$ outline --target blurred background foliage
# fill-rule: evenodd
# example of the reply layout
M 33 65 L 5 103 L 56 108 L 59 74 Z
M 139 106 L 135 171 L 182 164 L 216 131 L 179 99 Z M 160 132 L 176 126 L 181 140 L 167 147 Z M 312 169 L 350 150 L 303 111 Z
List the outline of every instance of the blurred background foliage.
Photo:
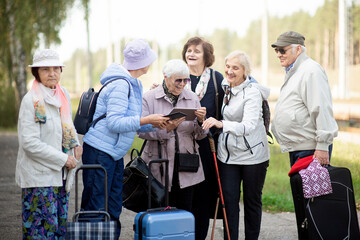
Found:
M 21 99 L 27 91 L 27 86 L 33 78 L 27 65 L 31 64 L 34 52 L 39 46 L 40 41 L 45 42 L 45 48 L 55 43 L 61 44 L 59 32 L 75 0 L 59 0 L 55 1 L 37 0 L 28 1 L 16 0 L 0 0 L 0 115 L 7 117 L 0 120 L 0 127 L 7 127 L 16 126 L 18 107 Z M 322 65 L 328 74 L 330 85 L 333 91 L 338 88 L 338 45 L 339 39 L 338 32 L 338 0 L 325 0 L 323 6 L 319 7 L 313 16 L 301 10 L 283 17 L 269 16 L 268 21 L 268 62 L 269 66 L 267 85 L 273 89 L 279 89 L 283 81 L 284 73 L 270 44 L 275 41 L 278 35 L 285 31 L 292 30 L 302 33 L 306 38 L 307 54 Z M 248 53 L 251 58 L 253 66 L 252 75 L 261 82 L 261 19 L 252 22 L 243 37 L 239 37 L 236 32 L 225 29 L 215 29 L 211 35 L 202 36 L 214 45 L 216 60 L 213 68 L 222 73 L 224 64 L 223 60 L 227 54 L 234 50 L 239 49 Z M 100 49 L 91 53 L 86 48 L 76 50 L 70 59 L 65 63 L 66 67 L 62 75 L 62 85 L 66 87 L 74 98 L 79 98 L 80 94 L 90 86 L 99 89 L 99 78 L 107 66 L 107 49 Z M 348 6 L 347 68 L 348 86 L 350 93 L 348 97 L 352 99 L 360 99 L 360 87 L 355 78 L 360 75 L 360 0 L 352 0 Z M 142 77 L 145 92 L 153 82 L 162 82 L 161 68 L 168 59 L 180 58 L 183 45 L 189 37 L 199 35 L 195 32 L 186 34 L 182 40 L 177 43 L 161 48 L 157 42 L 149 40 L 152 48 L 157 50 L 159 57 L 158 61 L 152 65 L 148 74 Z M 79 0 L 85 12 L 85 21 L 87 21 L 89 9 L 89 0 Z M 118 43 L 118 49 L 122 49 L 130 39 L 122 39 L 113 43 L 113 50 Z M 276 100 L 277 96 L 273 95 L 271 100 Z

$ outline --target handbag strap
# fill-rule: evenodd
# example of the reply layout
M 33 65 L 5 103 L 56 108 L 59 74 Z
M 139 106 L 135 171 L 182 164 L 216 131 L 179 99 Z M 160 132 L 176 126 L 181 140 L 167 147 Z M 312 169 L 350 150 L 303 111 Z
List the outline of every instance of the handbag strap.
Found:
M 131 150 L 130 156 L 130 160 L 126 165 L 126 167 L 130 166 L 132 162 L 133 162 L 135 158 L 134 156 L 134 152 L 136 152 L 137 156 L 139 157 L 141 156 L 145 146 L 147 142 L 147 140 L 145 139 L 140 150 L 140 151 L 139 153 L 138 149 L 134 148 Z
M 219 110 L 219 102 L 218 98 L 219 93 L 218 92 L 218 88 L 216 78 L 215 70 L 213 68 L 212 71 L 212 75 L 215 91 L 216 92 L 215 96 L 215 100 L 216 114 L 216 119 L 218 120 L 220 119 Z
M 179 148 L 179 144 L 178 135 L 176 131 L 176 129 L 174 129 L 175 137 L 175 151 L 176 153 L 180 153 Z M 195 137 L 193 137 L 193 144 L 194 152 L 196 155 L 195 141 Z
M 141 156 L 145 146 L 147 142 L 147 139 L 145 139 L 143 143 L 140 151 L 139 156 Z
M 162 157 L 161 148 L 161 144 L 159 140 L 158 141 L 158 155 L 161 160 Z

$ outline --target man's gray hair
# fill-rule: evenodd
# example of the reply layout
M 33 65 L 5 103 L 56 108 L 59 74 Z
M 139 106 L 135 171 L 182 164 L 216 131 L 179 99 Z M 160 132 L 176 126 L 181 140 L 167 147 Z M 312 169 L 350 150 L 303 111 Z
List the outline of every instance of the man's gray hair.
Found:
M 227 60 L 231 59 L 236 58 L 239 60 L 241 65 L 244 69 L 244 73 L 246 77 L 250 75 L 251 71 L 251 67 L 250 58 L 245 52 L 238 50 L 232 52 L 225 57 L 225 65 L 227 61 Z
M 163 74 L 168 78 L 174 75 L 186 76 L 189 77 L 190 73 L 188 67 L 185 62 L 179 59 L 174 59 L 168 61 L 163 68 Z
M 299 44 L 291 44 L 292 49 L 292 53 L 294 54 L 296 50 L 294 49 L 298 46 L 300 46 L 302 50 L 302 52 L 306 52 L 306 47 Z

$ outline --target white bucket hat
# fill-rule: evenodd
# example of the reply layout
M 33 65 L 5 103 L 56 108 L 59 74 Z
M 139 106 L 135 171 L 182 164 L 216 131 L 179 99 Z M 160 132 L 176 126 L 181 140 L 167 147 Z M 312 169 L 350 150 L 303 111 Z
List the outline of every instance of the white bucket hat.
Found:
M 53 67 L 55 66 L 66 67 L 60 62 L 58 53 L 55 51 L 51 49 L 43 49 L 36 51 L 36 52 L 33 57 L 33 64 L 28 66 L 31 67 Z

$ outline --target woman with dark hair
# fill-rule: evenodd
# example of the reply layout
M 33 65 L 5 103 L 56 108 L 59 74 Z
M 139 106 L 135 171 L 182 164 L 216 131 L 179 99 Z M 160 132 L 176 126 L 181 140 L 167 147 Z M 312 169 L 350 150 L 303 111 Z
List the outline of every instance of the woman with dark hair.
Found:
M 73 180 L 72 176 L 77 163 L 76 159 L 80 160 L 82 155 L 82 148 L 79 144 L 78 138 L 72 120 L 70 98 L 67 91 L 59 85 L 63 65 L 59 60 L 58 53 L 50 49 L 45 49 L 36 52 L 33 58 L 32 72 L 35 78 L 30 91 L 26 94 L 22 100 L 19 113 L 18 128 L 19 147 L 16 168 L 16 182 L 22 189 L 22 203 L 23 239 L 61 239 L 65 238 L 68 213 L 69 193 Z
M 206 107 L 207 113 L 206 118 L 212 117 L 221 121 L 221 105 L 224 94 L 221 84 L 223 78 L 222 74 L 210 68 L 213 64 L 215 60 L 213 45 L 200 37 L 191 37 L 186 43 L 183 48 L 182 55 L 183 60 L 187 63 L 190 73 L 191 84 L 189 86 L 193 92 L 195 92 L 199 99 L 202 107 Z M 202 162 L 205 177 L 205 181 L 195 186 L 192 211 L 195 217 L 195 231 L 196 239 L 205 239 L 207 235 L 209 224 L 209 219 L 213 217 L 215 212 L 216 199 L 218 195 L 218 191 L 213 157 L 208 138 L 197 141 Z M 215 133 L 215 128 L 210 129 L 213 135 L 217 144 L 217 137 Z

